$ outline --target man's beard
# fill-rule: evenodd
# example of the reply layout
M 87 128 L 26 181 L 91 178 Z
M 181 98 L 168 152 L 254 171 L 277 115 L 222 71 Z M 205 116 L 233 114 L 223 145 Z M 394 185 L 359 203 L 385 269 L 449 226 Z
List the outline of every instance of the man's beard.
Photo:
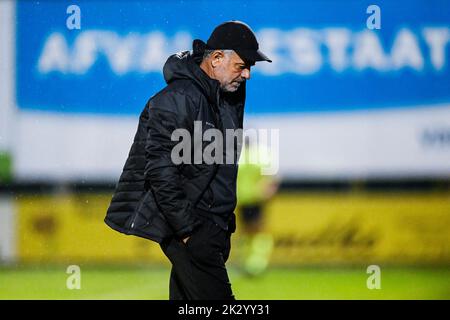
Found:
M 244 81 L 231 81 L 233 82 L 221 86 L 221 90 L 225 92 L 234 92 L 238 90 L 240 86 Z

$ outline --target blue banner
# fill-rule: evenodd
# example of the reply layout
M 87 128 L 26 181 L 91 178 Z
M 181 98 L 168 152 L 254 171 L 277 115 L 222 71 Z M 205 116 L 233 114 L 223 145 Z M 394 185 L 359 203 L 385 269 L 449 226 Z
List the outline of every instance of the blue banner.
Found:
M 252 70 L 252 78 L 248 84 L 247 112 L 256 114 L 306 112 L 326 112 L 421 106 L 450 102 L 450 70 L 449 66 L 450 14 L 450 2 L 418 0 L 377 1 L 377 8 L 368 10 L 373 1 L 223 1 L 216 3 L 209 1 L 80 1 L 71 1 L 18 1 L 16 8 L 16 97 L 19 108 L 54 112 L 108 114 L 138 114 L 148 99 L 165 85 L 161 71 L 164 63 L 169 55 L 182 50 L 190 50 L 194 38 L 206 40 L 215 26 L 227 20 L 240 20 L 248 23 L 257 34 L 261 49 L 273 60 L 272 64 L 260 62 Z

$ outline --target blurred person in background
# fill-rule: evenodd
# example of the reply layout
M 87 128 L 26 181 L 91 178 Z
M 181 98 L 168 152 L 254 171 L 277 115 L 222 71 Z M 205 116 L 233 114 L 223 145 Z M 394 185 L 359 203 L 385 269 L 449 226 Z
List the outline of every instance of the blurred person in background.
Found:
M 274 196 L 278 189 L 279 181 L 276 175 L 267 175 L 263 174 L 263 168 L 269 165 L 271 158 L 270 150 L 262 144 L 255 143 L 246 138 L 244 146 L 239 163 L 239 167 L 237 183 L 238 209 L 242 228 L 241 251 L 240 263 L 245 273 L 250 276 L 255 276 L 259 275 L 265 271 L 268 265 L 273 247 L 273 236 L 265 230 L 264 223 L 264 210 L 269 200 Z

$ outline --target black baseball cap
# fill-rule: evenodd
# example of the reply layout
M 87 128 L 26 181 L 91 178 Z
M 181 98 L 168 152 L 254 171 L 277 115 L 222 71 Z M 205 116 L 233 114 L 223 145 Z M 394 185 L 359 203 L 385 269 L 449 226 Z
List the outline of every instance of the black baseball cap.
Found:
M 204 52 L 204 50 L 226 50 L 228 49 L 233 50 L 246 62 L 253 64 L 257 61 L 264 61 L 273 62 L 266 55 L 259 50 L 259 46 L 255 34 L 248 25 L 243 22 L 235 20 L 225 22 L 217 26 L 213 31 L 206 44 L 202 40 L 198 39 L 194 40 L 193 45 L 194 52 Z

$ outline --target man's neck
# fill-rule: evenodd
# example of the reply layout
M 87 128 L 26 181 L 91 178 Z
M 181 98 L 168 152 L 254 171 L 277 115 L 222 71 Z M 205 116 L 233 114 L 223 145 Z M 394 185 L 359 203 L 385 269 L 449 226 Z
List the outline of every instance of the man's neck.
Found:
M 204 61 L 203 60 L 200 64 L 200 68 L 212 79 L 214 79 L 216 80 L 213 74 L 213 72 L 210 66 L 208 66 L 208 64 Z

